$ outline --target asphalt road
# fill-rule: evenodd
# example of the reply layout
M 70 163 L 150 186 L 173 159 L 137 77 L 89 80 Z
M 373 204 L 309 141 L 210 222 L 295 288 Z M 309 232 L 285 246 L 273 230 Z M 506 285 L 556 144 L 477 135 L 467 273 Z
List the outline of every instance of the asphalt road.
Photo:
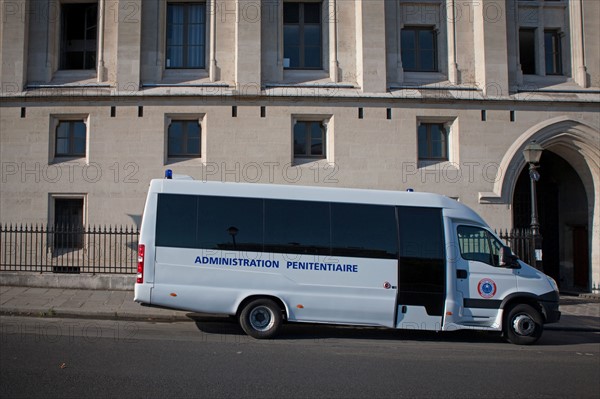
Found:
M 286 325 L 277 340 L 257 341 L 244 335 L 236 324 L 220 319 L 201 319 L 197 322 L 161 323 L 99 320 L 12 317 L 0 317 L 0 398 L 45 398 L 174 397 L 288 398 L 305 397 L 328 398 L 476 397 L 495 398 L 598 398 L 600 394 L 600 334 L 587 332 L 546 331 L 538 345 L 526 347 L 507 344 L 498 335 L 470 332 L 459 332 L 442 334 L 363 328 L 339 328 L 309 325 Z

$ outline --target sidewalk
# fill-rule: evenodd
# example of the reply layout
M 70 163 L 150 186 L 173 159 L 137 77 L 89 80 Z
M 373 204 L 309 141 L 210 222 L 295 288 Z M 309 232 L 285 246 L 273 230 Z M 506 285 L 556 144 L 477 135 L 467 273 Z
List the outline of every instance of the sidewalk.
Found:
M 193 321 L 185 315 L 191 312 L 169 310 L 142 306 L 133 301 L 133 291 L 92 290 L 80 289 L 43 288 L 0 286 L 0 315 L 19 315 L 57 317 L 93 318 L 135 320 L 172 321 Z M 562 330 L 600 332 L 600 295 L 588 295 L 584 297 L 570 296 L 561 296 L 560 308 L 562 315 L 560 322 L 544 326 L 548 330 Z
M 0 315 L 17 315 L 63 317 L 139 320 L 170 321 L 192 321 L 185 315 L 191 312 L 169 310 L 143 306 L 133 301 L 134 291 L 98 290 L 54 288 L 44 288 L 0 286 Z

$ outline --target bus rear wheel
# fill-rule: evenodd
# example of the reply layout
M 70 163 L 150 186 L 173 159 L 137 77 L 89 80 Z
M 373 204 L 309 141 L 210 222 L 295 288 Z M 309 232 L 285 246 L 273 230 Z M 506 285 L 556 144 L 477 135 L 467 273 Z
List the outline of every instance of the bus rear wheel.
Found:
M 261 298 L 250 302 L 241 310 L 239 317 L 239 323 L 243 330 L 249 335 L 258 339 L 267 339 L 272 338 L 277 334 L 282 322 L 282 317 L 281 310 L 275 302 L 269 299 Z
M 534 343 L 541 337 L 543 330 L 543 321 L 541 313 L 532 307 L 532 306 L 524 304 L 520 304 L 509 309 L 504 325 L 504 336 L 511 343 L 519 345 L 529 345 Z

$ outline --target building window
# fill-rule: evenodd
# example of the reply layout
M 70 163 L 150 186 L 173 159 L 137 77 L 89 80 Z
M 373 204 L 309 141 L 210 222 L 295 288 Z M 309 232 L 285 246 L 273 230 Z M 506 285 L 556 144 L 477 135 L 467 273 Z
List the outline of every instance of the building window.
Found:
M 86 139 L 87 131 L 85 122 L 81 120 L 65 120 L 59 121 L 56 128 L 55 143 L 55 157 L 83 157 L 86 153 Z
M 54 246 L 56 249 L 79 248 L 83 248 L 83 198 L 54 198 L 54 223 L 55 229 Z
M 97 40 L 97 20 L 98 8 L 97 4 L 83 3 L 77 3 L 75 4 L 63 4 L 61 8 L 61 40 L 60 69 L 71 70 L 87 70 L 96 68 Z
M 418 154 L 419 160 L 448 160 L 448 135 L 447 130 L 444 124 L 434 123 L 421 123 L 418 128 Z
M 198 120 L 172 120 L 168 128 L 168 157 L 173 158 L 182 158 L 201 157 L 201 127 Z
M 547 75 L 562 75 L 561 48 L 561 42 L 560 33 L 555 30 L 548 30 L 544 32 L 544 35 L 545 67 Z
M 326 156 L 325 148 L 326 142 L 326 128 L 322 122 L 323 121 L 296 121 L 294 128 L 294 156 L 298 158 L 325 158 Z
M 321 2 L 302 3 L 294 2 L 284 2 L 283 19 L 284 23 L 283 27 L 284 55 L 285 60 L 284 65 L 287 68 L 300 69 L 322 69 L 322 33 Z
M 206 8 L 205 3 L 169 3 L 167 7 L 166 68 L 193 69 L 200 69 L 205 68 L 206 17 L 205 12 Z
M 519 29 L 519 53 L 521 68 L 523 74 L 536 74 L 535 57 L 535 52 L 536 48 L 535 43 L 535 29 Z
M 436 32 L 433 27 L 406 27 L 401 30 L 401 53 L 402 65 L 405 71 L 438 72 L 437 49 L 437 45 Z

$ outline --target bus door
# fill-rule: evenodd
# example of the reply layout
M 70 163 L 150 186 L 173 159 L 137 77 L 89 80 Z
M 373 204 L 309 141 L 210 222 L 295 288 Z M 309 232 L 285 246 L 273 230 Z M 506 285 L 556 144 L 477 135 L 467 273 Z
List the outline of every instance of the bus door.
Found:
M 397 308 L 396 327 L 406 329 L 431 330 L 437 331 L 441 330 L 445 303 L 446 267 L 442 212 L 441 209 L 416 207 L 397 207 L 397 217 L 399 229 L 400 252 L 399 261 L 399 282 L 397 296 Z
M 462 324 L 492 327 L 499 327 L 494 324 L 503 298 L 516 290 L 516 270 L 499 266 L 499 254 L 503 244 L 487 230 L 479 226 L 457 225 L 456 229 L 460 253 L 456 262 L 457 276 L 456 287 L 462 297 L 462 311 L 460 317 L 457 321 Z

